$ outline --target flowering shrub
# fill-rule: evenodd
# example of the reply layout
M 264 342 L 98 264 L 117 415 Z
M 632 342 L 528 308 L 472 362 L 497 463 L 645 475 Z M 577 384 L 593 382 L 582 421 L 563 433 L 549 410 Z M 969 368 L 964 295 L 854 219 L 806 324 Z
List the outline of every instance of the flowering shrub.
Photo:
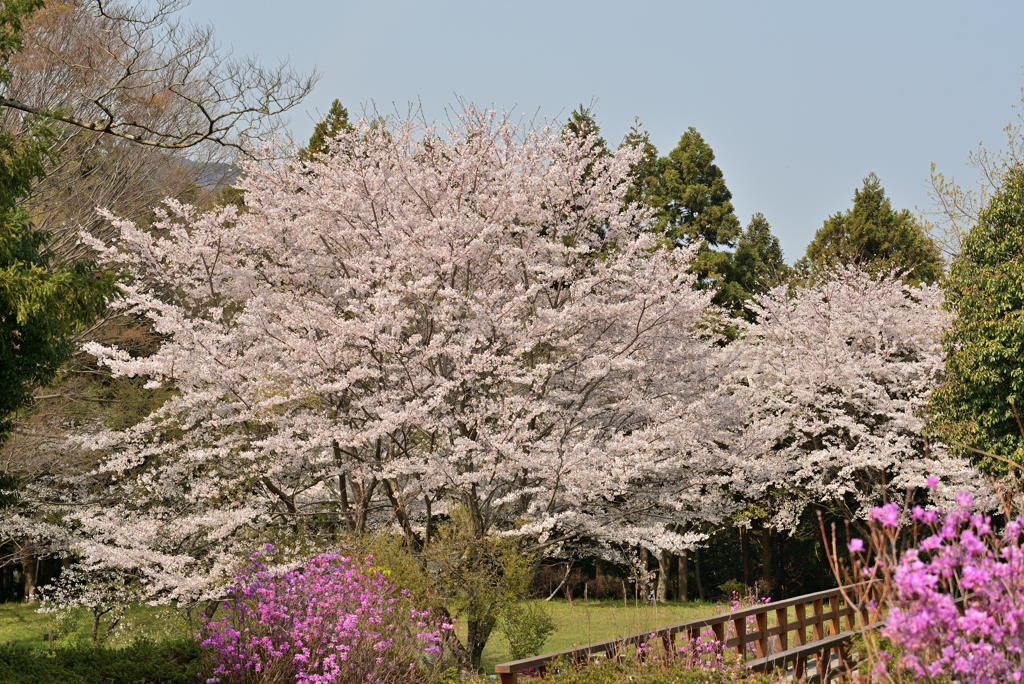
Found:
M 693 639 L 683 639 L 681 644 L 677 646 L 676 658 L 688 668 L 696 670 L 726 670 L 725 651 L 723 644 L 712 635 L 703 635 Z
M 978 511 L 971 496 L 962 492 L 957 498 L 957 505 L 946 514 L 916 507 L 908 512 L 891 503 L 871 511 L 872 534 L 866 545 L 862 539 L 851 539 L 847 545 L 854 569 L 865 578 L 876 580 L 871 591 L 864 590 L 860 603 L 876 618 L 886 617 L 880 633 L 892 646 L 868 654 L 874 662 L 875 676 L 891 682 L 906 678 L 917 680 L 981 684 L 1024 680 L 1024 522 L 1019 516 L 1007 524 L 1000 533 L 993 529 L 991 517 Z M 901 551 L 898 545 L 900 522 L 912 523 L 909 549 Z
M 742 595 L 737 591 L 732 591 L 729 595 L 729 608 L 727 612 L 731 613 L 750 608 L 765 605 L 771 602 L 771 597 L 761 595 L 764 585 L 758 581 L 754 586 L 746 589 Z M 746 619 L 746 633 L 750 634 L 757 631 L 756 617 L 749 615 Z M 726 628 L 726 640 L 737 636 L 733 622 L 728 622 Z M 756 651 L 756 643 L 747 643 L 746 649 L 749 657 L 753 657 Z M 769 640 L 769 652 L 774 652 L 774 642 Z M 716 613 L 726 612 L 720 607 L 716 607 Z
M 405 590 L 398 590 L 371 564 L 369 556 L 362 564 L 332 553 L 317 556 L 304 568 L 280 574 L 269 571 L 256 552 L 249 567 L 236 577 L 236 586 L 229 587 L 222 618 L 207 623 L 199 636 L 212 659 L 214 681 L 239 683 L 289 681 L 299 684 L 329 684 L 345 682 L 372 684 L 422 680 L 439 658 L 442 637 L 453 626 L 431 616 L 430 610 L 416 610 Z

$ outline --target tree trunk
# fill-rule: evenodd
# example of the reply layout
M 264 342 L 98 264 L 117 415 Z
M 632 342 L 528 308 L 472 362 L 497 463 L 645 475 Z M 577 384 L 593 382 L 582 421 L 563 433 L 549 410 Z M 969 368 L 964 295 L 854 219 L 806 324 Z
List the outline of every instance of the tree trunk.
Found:
M 775 597 L 778 598 L 788 596 L 788 576 L 786 558 L 787 560 L 787 548 L 786 550 L 787 539 L 787 535 L 780 535 L 777 544 L 777 554 L 781 560 L 779 568 L 779 574 L 777 578 L 777 584 Z
M 550 595 L 544 601 L 549 602 L 555 597 L 565 584 L 569 576 L 571 569 L 571 563 L 566 563 L 566 572 L 562 580 Z M 570 605 L 571 603 L 571 594 L 570 596 Z
M 38 563 L 38 559 L 34 553 L 30 552 L 23 556 L 22 563 L 24 578 L 24 600 L 27 602 L 33 602 L 37 601 L 36 590 Z
M 678 597 L 680 601 L 688 601 L 688 559 L 685 551 L 678 556 Z
M 762 530 L 762 552 L 763 568 L 762 579 L 765 585 L 764 591 L 770 592 L 773 584 L 772 567 L 771 538 L 771 528 L 766 525 Z
M 455 662 L 460 664 L 460 669 L 465 669 L 465 665 L 469 660 L 466 650 L 454 630 L 444 630 L 442 634 L 442 640 L 440 646 L 442 651 L 441 655 L 443 659 L 446 654 L 453 659 L 448 662 Z M 447 609 L 442 606 L 436 609 L 440 617 L 447 623 L 455 623 Z M 468 679 L 469 672 L 467 670 L 466 674 Z
M 482 619 L 467 619 L 467 637 L 466 650 L 468 658 L 468 669 L 474 674 L 479 674 L 481 670 L 482 653 L 496 622 L 494 617 L 490 615 Z
M 659 570 L 656 594 L 656 601 L 659 603 L 666 603 L 668 596 L 668 588 L 671 556 L 668 551 L 662 550 L 658 555 Z
M 701 571 L 700 551 L 698 547 L 695 550 L 695 579 L 697 587 L 698 596 L 701 601 L 705 601 L 705 595 L 702 582 Z
M 216 599 L 210 599 L 207 603 L 206 607 L 203 613 L 207 621 L 212 621 L 214 615 L 220 606 L 223 601 Z
M 743 584 L 748 587 L 750 586 L 750 544 L 749 533 L 747 529 L 740 527 L 742 566 L 743 577 L 742 578 Z

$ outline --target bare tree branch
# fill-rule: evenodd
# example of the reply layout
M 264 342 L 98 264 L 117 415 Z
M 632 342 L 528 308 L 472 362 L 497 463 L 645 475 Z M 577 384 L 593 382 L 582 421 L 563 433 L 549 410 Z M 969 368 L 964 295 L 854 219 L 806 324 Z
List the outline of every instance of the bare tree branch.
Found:
M 188 149 L 208 142 L 251 155 L 251 143 L 276 132 L 285 123 L 281 117 L 309 94 L 319 74 L 301 75 L 285 61 L 271 70 L 252 57 L 237 59 L 218 45 L 212 27 L 184 23 L 175 15 L 188 4 L 185 0 L 157 0 L 133 4 L 124 0 L 60 0 L 39 11 L 50 19 L 35 23 L 25 34 L 25 50 L 12 60 L 12 71 L 31 66 L 31 60 L 46 60 L 54 79 L 42 99 L 25 99 L 8 86 L 0 90 L 0 106 L 30 114 L 50 116 L 66 124 L 126 140 L 137 145 L 166 149 Z

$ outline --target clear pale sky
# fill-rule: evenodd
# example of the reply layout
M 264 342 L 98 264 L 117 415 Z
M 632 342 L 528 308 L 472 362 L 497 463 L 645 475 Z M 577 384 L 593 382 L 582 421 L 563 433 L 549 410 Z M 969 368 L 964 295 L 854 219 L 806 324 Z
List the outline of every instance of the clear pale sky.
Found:
M 221 42 L 239 54 L 259 56 L 268 66 L 285 57 L 301 70 L 318 69 L 323 75 L 312 95 L 291 115 L 291 135 L 303 141 L 335 97 L 356 114 L 374 103 L 380 112 L 406 112 L 409 101 L 421 102 L 427 119 L 440 119 L 457 95 L 479 104 L 552 119 L 596 98 L 595 114 L 609 143 L 617 144 L 638 116 L 663 155 L 672 149 L 688 126 L 695 126 L 713 148 L 743 224 L 758 210 L 767 217 L 790 262 L 798 258 L 828 215 L 850 207 L 853 194 L 869 171 L 877 173 L 897 208 L 931 209 L 925 186 L 931 161 L 948 174 L 967 180 L 966 155 L 982 141 L 990 148 L 1002 147 L 1004 125 L 1014 118 L 1024 84 L 1024 2 L 763 2 L 612 2 L 599 0 L 492 2 L 381 0 L 362 2 L 319 0 L 195 0 L 185 16 L 198 23 L 212 23 Z

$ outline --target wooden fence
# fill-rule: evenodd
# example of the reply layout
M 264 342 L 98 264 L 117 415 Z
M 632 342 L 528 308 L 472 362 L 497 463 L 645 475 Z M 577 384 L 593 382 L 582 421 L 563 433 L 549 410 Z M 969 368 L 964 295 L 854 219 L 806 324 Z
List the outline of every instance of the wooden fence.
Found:
M 837 588 L 715 616 L 696 620 L 579 647 L 496 665 L 502 684 L 516 684 L 518 672 L 536 668 L 542 678 L 551 662 L 561 660 L 580 665 L 593 662 L 601 657 L 614 658 L 637 652 L 641 644 L 661 643 L 665 653 L 676 653 L 678 634 L 693 642 L 699 637 L 717 640 L 723 650 L 734 649 L 749 670 L 757 672 L 787 671 L 792 663 L 794 679 L 808 679 L 808 661 L 813 658 L 815 672 L 810 681 L 825 682 L 846 672 L 852 667 L 849 656 L 849 639 L 862 628 L 872 629 L 881 624 L 866 612 L 858 613 L 844 598 L 843 589 Z M 832 654 L 838 655 L 839 667 L 830 673 Z M 855 596 L 855 587 L 846 587 L 849 595 Z M 754 629 L 748 632 L 748 621 L 751 617 Z

